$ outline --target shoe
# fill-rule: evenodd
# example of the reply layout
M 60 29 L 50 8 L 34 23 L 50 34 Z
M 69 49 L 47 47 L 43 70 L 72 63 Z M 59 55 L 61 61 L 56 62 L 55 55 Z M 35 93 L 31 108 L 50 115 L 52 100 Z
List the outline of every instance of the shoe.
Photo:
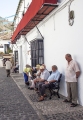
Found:
M 66 99 L 62 102 L 67 102 L 71 103 L 71 101 L 69 101 Z
M 33 89 L 36 91 L 38 91 L 38 89 L 36 88 Z
M 70 107 L 76 107 L 77 105 L 78 104 L 72 103 Z
M 38 101 L 39 102 L 44 100 L 44 98 L 45 97 L 41 96 Z
M 33 90 L 35 89 L 29 86 L 28 89 Z
M 46 93 L 45 95 L 44 93 L 44 97 L 47 97 Z
M 29 86 L 29 82 L 24 83 Z
M 39 93 L 39 91 L 36 91 L 36 93 Z
M 30 87 L 30 90 L 34 90 L 34 88 Z

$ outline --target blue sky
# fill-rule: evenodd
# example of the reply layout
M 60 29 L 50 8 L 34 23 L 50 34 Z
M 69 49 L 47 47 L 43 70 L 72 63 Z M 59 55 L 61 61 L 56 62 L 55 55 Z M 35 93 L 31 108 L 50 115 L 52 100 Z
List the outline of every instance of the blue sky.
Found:
M 0 0 L 0 16 L 4 18 L 10 16 L 15 15 L 16 11 L 19 1 L 20 0 Z M 11 17 L 7 19 L 10 21 L 13 21 L 13 18 L 15 17 Z

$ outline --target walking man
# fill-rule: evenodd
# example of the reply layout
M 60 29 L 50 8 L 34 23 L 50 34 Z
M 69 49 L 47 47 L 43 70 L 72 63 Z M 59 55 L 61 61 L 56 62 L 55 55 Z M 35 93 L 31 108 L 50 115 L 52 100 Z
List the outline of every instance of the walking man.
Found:
M 65 80 L 67 84 L 67 92 L 68 94 L 67 99 L 64 100 L 64 102 L 72 102 L 71 105 L 71 107 L 73 107 L 77 106 L 77 80 L 80 74 L 80 70 L 76 61 L 71 58 L 73 57 L 69 54 L 67 54 L 66 53 L 65 58 L 67 61 L 67 65 L 65 75 Z
M 7 77 L 10 77 L 10 72 L 12 65 L 10 61 L 9 60 L 8 58 L 6 62 L 5 61 L 6 67 Z

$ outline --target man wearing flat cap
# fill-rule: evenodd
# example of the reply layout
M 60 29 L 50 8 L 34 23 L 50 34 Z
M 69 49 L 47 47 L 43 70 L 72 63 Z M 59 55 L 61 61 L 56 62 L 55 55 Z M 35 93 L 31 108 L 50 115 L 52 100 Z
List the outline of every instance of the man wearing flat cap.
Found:
M 41 73 L 40 78 L 35 79 L 34 82 L 36 85 L 37 88 L 38 84 L 36 83 L 42 82 L 46 80 L 47 80 L 50 75 L 49 71 L 47 70 L 46 69 L 43 65 L 41 66 L 40 67 L 40 71 Z

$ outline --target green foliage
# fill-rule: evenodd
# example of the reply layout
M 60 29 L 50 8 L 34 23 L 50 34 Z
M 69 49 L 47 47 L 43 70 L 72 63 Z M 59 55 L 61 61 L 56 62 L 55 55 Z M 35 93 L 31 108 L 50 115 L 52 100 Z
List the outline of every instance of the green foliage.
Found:
M 8 47 L 7 54 L 8 54 L 13 52 L 10 47 L 9 49 Z

